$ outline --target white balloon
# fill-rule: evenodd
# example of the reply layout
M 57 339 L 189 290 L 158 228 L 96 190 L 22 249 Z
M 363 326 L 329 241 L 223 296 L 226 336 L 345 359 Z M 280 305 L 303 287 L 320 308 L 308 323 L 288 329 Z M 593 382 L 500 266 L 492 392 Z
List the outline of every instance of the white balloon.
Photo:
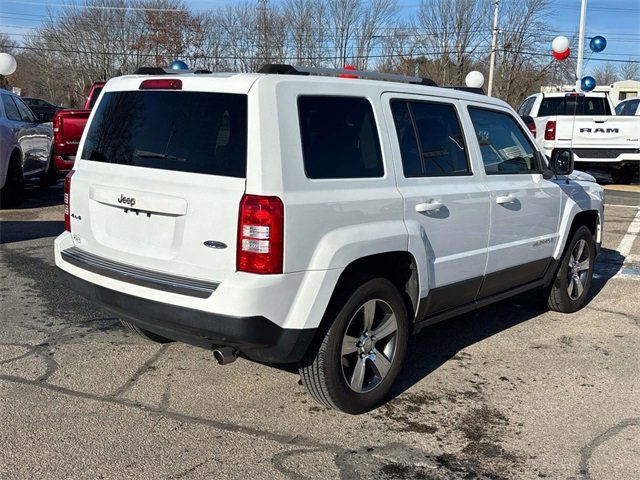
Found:
M 552 44 L 552 50 L 557 53 L 561 53 L 566 51 L 569 47 L 569 40 L 567 37 L 563 36 L 558 36 L 553 39 Z
M 482 73 L 478 71 L 471 71 L 466 75 L 465 79 L 465 83 L 467 87 L 474 88 L 481 88 L 484 83 L 484 77 Z
M 14 57 L 7 53 L 0 53 L 0 75 L 10 75 L 14 73 L 17 67 L 17 63 Z

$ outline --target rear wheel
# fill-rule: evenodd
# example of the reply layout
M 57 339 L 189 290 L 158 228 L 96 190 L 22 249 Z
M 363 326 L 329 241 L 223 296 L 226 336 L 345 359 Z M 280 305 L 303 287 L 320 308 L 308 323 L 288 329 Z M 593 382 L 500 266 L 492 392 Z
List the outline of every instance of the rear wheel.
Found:
M 15 152 L 11 157 L 9 162 L 5 184 L 0 191 L 0 203 L 3 208 L 17 207 L 23 202 L 25 193 L 24 194 L 25 189 L 23 173 L 19 155 Z
M 154 342 L 163 344 L 173 342 L 173 340 L 167 338 L 156 334 L 152 332 L 145 330 L 126 320 L 120 319 L 121 322 L 125 329 L 132 333 Z
M 591 283 L 595 258 L 595 247 L 591 232 L 586 226 L 579 226 L 574 233 L 562 259 L 555 279 L 550 289 L 548 299 L 548 306 L 553 310 L 566 313 L 574 312 L 582 308 L 586 300 Z
M 633 179 L 634 175 L 634 168 L 628 165 L 625 165 L 620 168 L 612 170 L 611 174 L 613 182 L 616 184 L 627 185 L 631 183 Z
M 348 298 L 334 302 L 327 312 L 330 326 L 319 332 L 319 336 L 300 363 L 299 369 L 303 383 L 313 398 L 325 406 L 353 414 L 364 413 L 378 406 L 385 398 L 401 370 L 408 342 L 408 320 L 404 302 L 399 292 L 388 279 L 376 278 L 362 284 Z

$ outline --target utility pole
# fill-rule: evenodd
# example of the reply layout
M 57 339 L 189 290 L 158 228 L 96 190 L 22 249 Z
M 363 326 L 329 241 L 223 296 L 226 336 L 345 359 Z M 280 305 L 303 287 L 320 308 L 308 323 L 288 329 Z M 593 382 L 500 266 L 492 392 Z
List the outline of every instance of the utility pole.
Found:
M 495 62 L 496 51 L 498 30 L 498 18 L 499 0 L 494 0 L 494 15 L 493 22 L 492 41 L 490 61 L 490 65 L 488 87 L 488 95 L 491 96 L 492 94 L 494 76 Z
M 579 37 L 579 43 L 577 60 L 576 71 L 576 84 L 575 88 L 576 92 L 580 92 L 582 88 L 581 85 L 582 73 L 585 35 L 586 17 L 587 0 L 582 0 L 580 14 Z

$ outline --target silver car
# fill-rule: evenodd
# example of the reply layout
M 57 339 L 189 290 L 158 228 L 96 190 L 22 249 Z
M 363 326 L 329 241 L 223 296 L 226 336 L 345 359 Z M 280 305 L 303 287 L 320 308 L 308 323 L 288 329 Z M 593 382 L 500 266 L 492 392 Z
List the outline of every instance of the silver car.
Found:
M 55 181 L 55 169 L 51 164 L 51 149 L 53 136 L 52 123 L 40 123 L 34 114 L 18 96 L 8 91 L 0 89 L 0 207 L 5 208 L 19 205 L 23 201 L 25 179 L 39 179 L 45 185 Z

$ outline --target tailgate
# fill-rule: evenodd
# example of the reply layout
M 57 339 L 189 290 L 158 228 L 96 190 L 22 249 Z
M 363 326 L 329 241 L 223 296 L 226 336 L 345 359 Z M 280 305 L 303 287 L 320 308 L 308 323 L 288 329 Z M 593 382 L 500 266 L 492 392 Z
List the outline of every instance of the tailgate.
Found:
M 56 113 L 54 119 L 54 153 L 58 155 L 67 156 L 75 156 L 87 121 L 90 114 L 90 110 L 61 110 Z
M 72 234 L 77 247 L 88 253 L 109 261 L 166 274 L 212 281 L 221 281 L 236 268 L 235 262 L 238 210 L 245 186 L 247 132 L 246 95 L 162 90 L 158 91 L 121 91 L 105 93 L 88 128 L 77 170 L 72 178 L 70 206 Z
M 634 119 L 633 117 L 613 116 L 587 117 L 576 116 L 574 117 L 558 117 L 558 140 L 573 140 L 572 147 L 577 148 L 581 147 L 602 148 L 621 148 L 637 146 L 640 135 L 640 119 Z

